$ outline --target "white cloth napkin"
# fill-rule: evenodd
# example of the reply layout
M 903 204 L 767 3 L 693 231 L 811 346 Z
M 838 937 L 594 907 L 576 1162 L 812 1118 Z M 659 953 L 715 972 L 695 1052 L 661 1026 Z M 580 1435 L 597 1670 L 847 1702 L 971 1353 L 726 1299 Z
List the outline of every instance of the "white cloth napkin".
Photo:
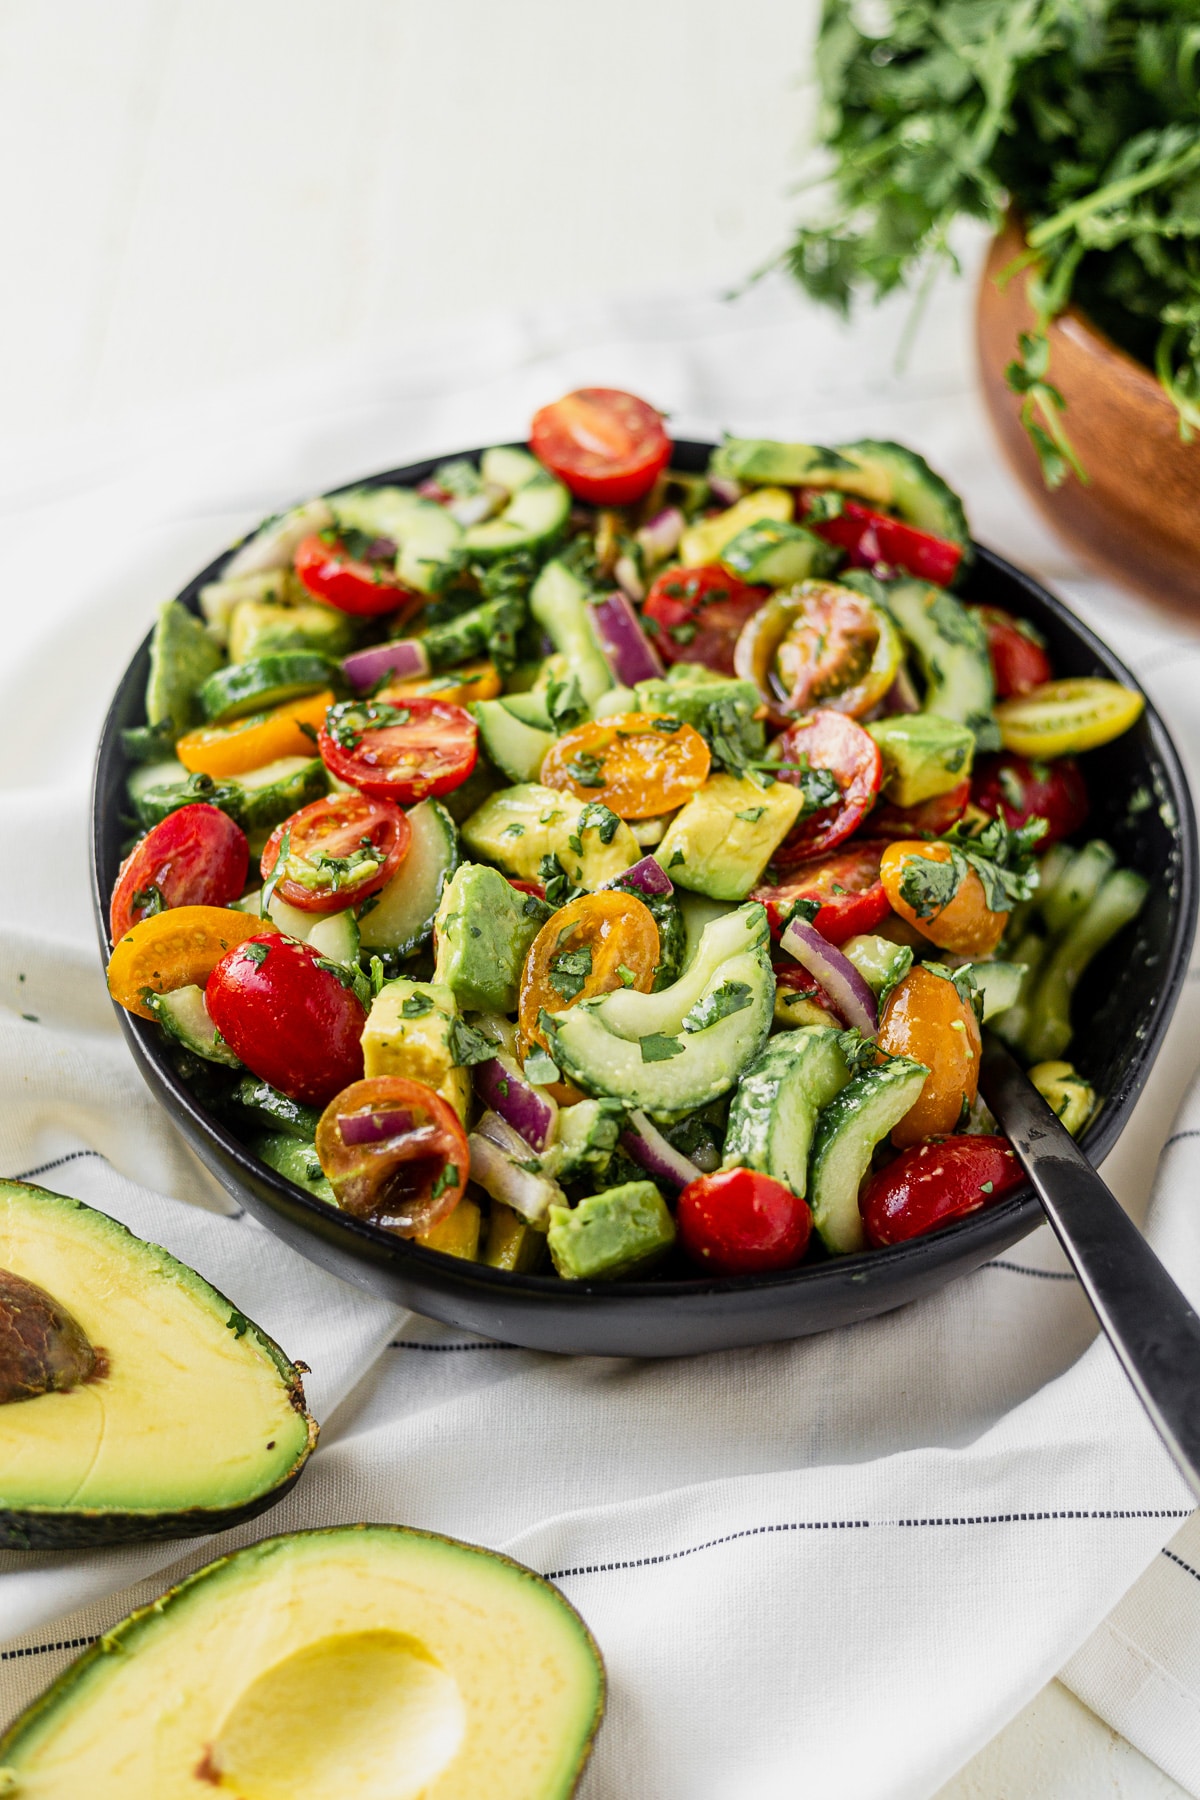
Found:
M 893 369 L 899 313 L 870 314 L 851 330 L 811 311 L 782 285 L 764 284 L 735 304 L 691 293 L 501 319 L 410 353 L 387 347 L 232 395 L 114 442 L 87 435 L 0 460 L 6 666 L 0 681 L 0 838 L 9 852 L 0 903 L 0 1174 L 26 1174 L 102 1207 L 194 1264 L 314 1370 L 309 1386 L 323 1444 L 299 1487 L 270 1515 L 208 1544 L 77 1555 L 0 1556 L 0 1718 L 17 1710 L 93 1635 L 218 1550 L 295 1526 L 374 1518 L 436 1528 L 509 1551 L 558 1580 L 599 1637 L 610 1673 L 610 1711 L 583 1789 L 588 1800 L 769 1800 L 812 1793 L 838 1800 L 916 1800 L 931 1793 L 1064 1665 L 1078 1692 L 1188 1787 L 1200 1794 L 1200 1545 L 1178 1534 L 1193 1504 L 1095 1329 L 1086 1303 L 1047 1230 L 918 1306 L 821 1338 L 684 1360 L 562 1359 L 469 1339 L 343 1288 L 243 1216 L 238 1219 L 144 1091 L 108 1012 L 86 891 L 86 769 L 108 695 L 159 599 L 268 509 L 378 467 L 522 433 L 535 405 L 583 381 L 630 387 L 670 410 L 679 436 L 728 428 L 811 437 L 895 436 L 917 445 L 966 494 L 977 536 L 1052 579 L 1135 667 L 1200 767 L 1200 724 L 1190 700 L 1200 633 L 1081 573 L 1000 468 L 973 392 L 966 288 L 937 294 L 906 374 Z M 1190 985 L 1145 1095 L 1106 1173 L 1140 1217 L 1172 1116 L 1200 1059 L 1200 1006 Z M 1192 1200 L 1200 1163 L 1200 1099 L 1190 1094 L 1154 1188 L 1149 1234 L 1190 1295 L 1200 1301 L 1200 1249 Z

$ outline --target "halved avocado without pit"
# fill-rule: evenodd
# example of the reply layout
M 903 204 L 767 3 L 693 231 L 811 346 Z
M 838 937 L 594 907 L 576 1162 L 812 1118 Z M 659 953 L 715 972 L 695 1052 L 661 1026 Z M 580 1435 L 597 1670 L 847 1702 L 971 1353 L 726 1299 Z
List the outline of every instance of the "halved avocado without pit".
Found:
M 23 1182 L 0 1181 L 0 1547 L 68 1550 L 138 1540 L 180 1538 L 226 1529 L 276 1504 L 295 1482 L 316 1441 L 317 1427 L 305 1409 L 300 1374 L 272 1341 L 194 1271 L 84 1203 Z
M 207 1566 L 109 1632 L 70 1666 L 0 1739 L 0 1792 L 17 1800 L 179 1800 L 211 1790 L 256 1800 L 563 1800 L 574 1792 L 604 1710 L 604 1671 L 598 1649 L 579 1616 L 553 1585 L 513 1560 L 455 1540 L 397 1526 L 361 1524 L 266 1539 Z

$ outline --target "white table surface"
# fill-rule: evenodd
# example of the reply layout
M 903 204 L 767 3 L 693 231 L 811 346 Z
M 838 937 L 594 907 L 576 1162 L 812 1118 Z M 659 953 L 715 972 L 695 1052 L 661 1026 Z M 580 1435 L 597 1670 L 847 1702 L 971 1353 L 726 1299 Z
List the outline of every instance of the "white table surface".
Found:
M 784 244 L 808 118 L 814 0 L 615 0 L 589 7 L 564 0 L 103 0 L 0 0 L 0 158 L 8 174 L 2 206 L 7 278 L 0 285 L 0 455 L 67 427 L 104 428 L 365 342 L 411 339 L 472 317 L 590 295 L 694 284 L 734 287 Z M 938 1795 L 937 1800 L 1170 1800 L 1185 1793 L 1054 1682 Z

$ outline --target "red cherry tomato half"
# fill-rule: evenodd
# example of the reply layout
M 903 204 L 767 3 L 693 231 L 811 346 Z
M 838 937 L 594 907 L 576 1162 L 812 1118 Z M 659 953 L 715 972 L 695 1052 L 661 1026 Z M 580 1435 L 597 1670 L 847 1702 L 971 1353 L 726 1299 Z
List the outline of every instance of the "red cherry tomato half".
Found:
M 394 805 L 355 794 L 326 797 L 305 807 L 276 827 L 263 851 L 260 868 L 264 883 L 274 877 L 281 854 L 286 859 L 274 891 L 281 899 L 305 912 L 323 913 L 344 909 L 377 892 L 390 881 L 408 852 L 412 831 L 407 816 Z
M 760 884 L 749 896 L 765 905 L 773 932 L 781 932 L 797 900 L 804 899 L 818 901 L 819 909 L 812 922 L 832 944 L 840 944 L 851 936 L 872 931 L 891 910 L 880 877 L 880 864 L 886 842 L 866 840 L 796 867 L 781 884 Z
M 950 585 L 961 563 L 962 546 L 925 532 L 846 497 L 837 517 L 811 522 L 806 516 L 816 497 L 828 498 L 818 490 L 800 489 L 796 516 L 825 540 L 847 551 L 850 565 L 869 569 L 882 563 L 941 586 Z
M 772 858 L 777 866 L 786 870 L 841 843 L 855 831 L 875 801 L 882 781 L 882 758 L 872 736 L 845 714 L 829 709 L 818 709 L 788 727 L 773 745 L 785 766 L 780 779 L 801 786 L 804 770 L 824 769 L 832 774 L 840 790 L 840 800 L 803 817 Z
M 692 1260 L 707 1271 L 724 1275 L 758 1274 L 787 1269 L 799 1262 L 805 1253 L 811 1230 L 811 1214 L 806 1202 L 774 1178 L 740 1167 L 701 1176 L 684 1187 L 678 1199 L 677 1224 L 682 1248 Z
M 885 803 L 878 804 L 870 815 L 868 828 L 873 836 L 885 837 L 891 840 L 942 836 L 961 818 L 972 795 L 969 777 L 946 793 L 910 807 L 900 807 Z
M 532 896 L 540 900 L 545 900 L 545 889 L 542 884 L 518 878 L 508 877 L 509 886 L 526 895 Z
M 380 700 L 350 700 L 330 708 L 318 738 L 318 748 L 327 768 L 340 779 L 370 797 L 406 805 L 425 798 L 441 796 L 459 786 L 471 774 L 477 759 L 477 728 L 469 712 L 456 704 L 416 695 L 397 705 Z
M 310 946 L 274 933 L 245 940 L 227 953 L 211 972 L 205 990 L 208 1012 L 229 1046 L 252 1073 L 304 1104 L 323 1105 L 337 1092 L 362 1075 L 361 1038 L 367 1015 L 359 1000 Z
M 454 1209 L 463 1193 L 471 1165 L 466 1137 L 455 1111 L 428 1085 L 411 1079 L 388 1076 L 357 1081 L 332 1098 L 319 1121 L 316 1134 L 316 1153 L 343 1209 L 406 1238 L 426 1232 Z
M 373 616 L 395 611 L 415 598 L 412 591 L 397 581 L 394 572 L 394 548 L 392 561 L 368 561 L 351 557 L 340 539 L 329 543 L 322 535 L 314 534 L 304 539 L 294 553 L 293 562 L 296 573 L 305 588 L 324 602 L 347 614 L 358 616 Z
M 1035 816 L 1043 818 L 1049 827 L 1038 848 L 1043 848 L 1078 831 L 1085 821 L 1089 810 L 1087 788 L 1076 760 L 1065 756 L 1050 763 L 1033 762 L 1014 753 L 1008 752 L 982 759 L 974 772 L 970 798 L 980 809 L 994 816 L 1001 812 L 1009 826 L 1015 828 Z
M 659 575 L 652 585 L 643 608 L 642 624 L 664 663 L 696 662 L 724 675 L 734 676 L 734 650 L 743 626 L 769 596 L 771 589 L 744 583 L 717 564 L 693 569 L 671 568 Z
M 867 1239 L 873 1248 L 897 1243 L 925 1234 L 992 1203 L 1025 1180 L 1024 1171 L 1006 1137 L 962 1134 L 911 1146 L 869 1179 L 859 1199 Z
M 772 966 L 776 980 L 776 986 L 790 993 L 797 993 L 840 1019 L 842 1015 L 836 1003 L 810 973 L 789 956 L 772 957 Z
M 1053 667 L 1039 636 L 1031 626 L 1003 609 L 987 606 L 980 606 L 976 609 L 986 630 L 997 700 L 1026 693 L 1053 678 Z
M 621 390 L 588 388 L 575 391 L 536 412 L 531 426 L 530 441 L 533 452 L 580 500 L 603 506 L 625 505 L 644 497 L 670 459 L 671 445 L 658 412 L 645 402 Z
M 150 830 L 122 863 L 112 894 L 110 909 L 110 930 L 114 944 L 138 921 L 160 910 L 187 905 L 225 906 L 240 896 L 245 885 L 249 859 L 246 835 L 228 816 L 212 804 L 198 803 L 180 808 Z

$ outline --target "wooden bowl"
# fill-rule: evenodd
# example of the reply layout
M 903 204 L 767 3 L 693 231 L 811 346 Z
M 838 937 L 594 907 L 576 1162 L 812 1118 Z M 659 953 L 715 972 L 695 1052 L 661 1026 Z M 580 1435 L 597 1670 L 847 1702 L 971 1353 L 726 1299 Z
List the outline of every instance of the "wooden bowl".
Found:
M 1025 246 L 1019 227 L 1010 222 L 992 245 L 977 297 L 976 330 L 982 389 L 989 416 L 1012 468 L 1044 516 L 1080 553 L 1101 570 L 1154 599 L 1191 610 L 1200 604 L 1200 437 L 1190 445 L 1180 441 L 1177 412 L 1149 370 L 1117 346 L 1073 306 L 1050 325 L 1050 380 L 1066 400 L 1065 427 L 1090 481 L 1085 486 L 1070 474 L 1057 490 L 1046 489 L 1035 453 L 1019 420 L 1020 398 L 1007 388 L 1003 371 L 1016 354 L 1018 332 L 1031 328 L 1034 319 L 1023 274 L 999 289 L 994 278 Z

